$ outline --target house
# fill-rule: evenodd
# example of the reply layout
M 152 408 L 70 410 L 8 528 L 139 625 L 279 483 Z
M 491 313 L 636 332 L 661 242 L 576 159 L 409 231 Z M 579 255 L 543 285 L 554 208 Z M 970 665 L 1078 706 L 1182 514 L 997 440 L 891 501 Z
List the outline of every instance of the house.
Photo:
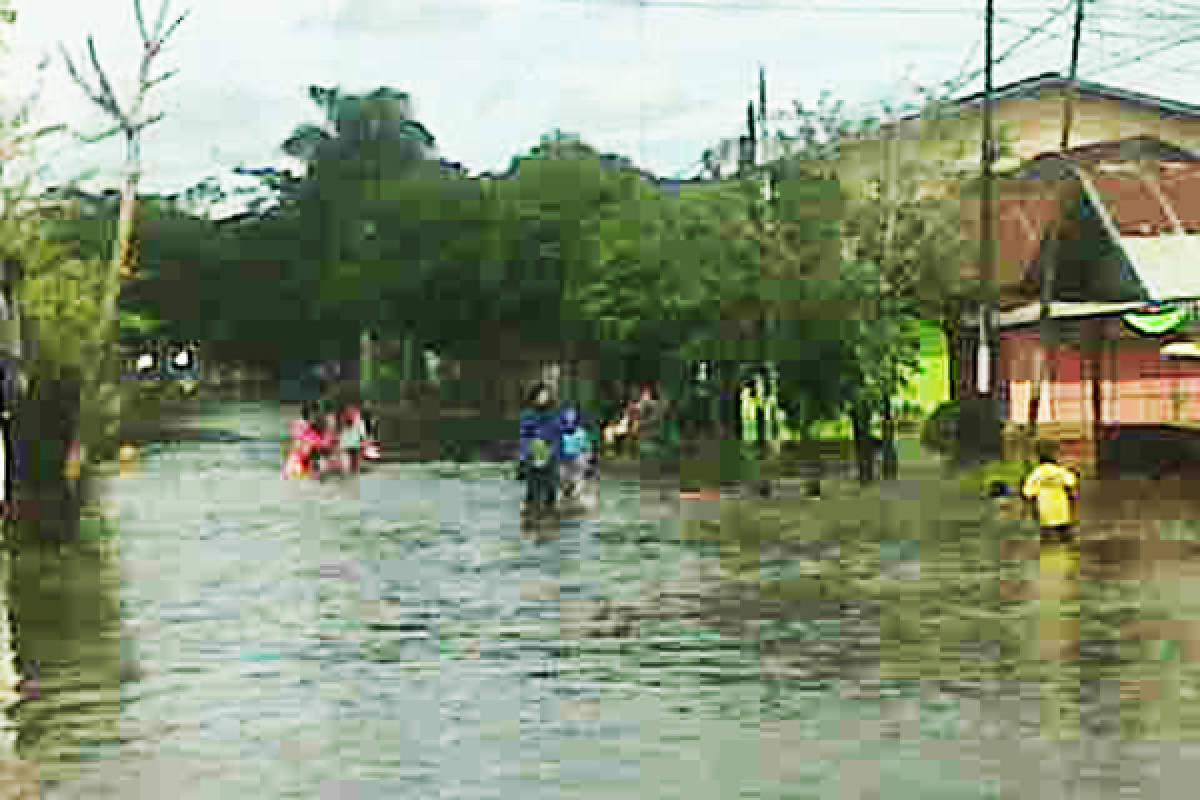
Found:
M 1049 368 L 1038 410 L 1039 433 L 1064 441 L 1069 456 L 1082 463 L 1101 457 L 1105 442 L 1140 427 L 1183 429 L 1200 423 L 1200 361 L 1168 359 L 1162 351 L 1187 331 L 1175 324 L 1186 316 L 1177 306 L 1158 311 L 1159 304 L 1190 304 L 1200 300 L 1200 157 L 1148 136 L 1040 155 L 1020 170 L 998 181 L 996 219 L 998 312 L 996 322 L 999 340 L 994 375 L 1003 415 L 1010 423 L 1028 424 L 1038 359 L 1046 359 Z M 975 374 L 976 336 L 965 336 L 962 375 L 970 382 Z M 1042 342 L 1040 319 L 1042 297 L 1051 301 L 1050 341 Z M 965 327 L 974 332 L 977 318 Z
M 944 102 L 935 115 L 911 114 L 876 130 L 841 142 L 838 177 L 847 185 L 875 181 L 886 166 L 906 163 L 941 164 L 944 170 L 967 181 L 949 181 L 950 190 L 960 192 L 965 227 L 974 227 L 969 235 L 978 238 L 979 197 L 969 188 L 980 169 L 983 93 L 978 93 Z M 1165 163 L 1184 163 L 1200 150 L 1200 106 L 1082 80 L 1075 87 L 1070 141 L 1075 145 L 1074 158 L 1089 162 L 1158 159 Z M 1046 153 L 1060 150 L 1065 99 L 1073 84 L 1058 73 L 1048 73 L 995 88 L 991 97 L 995 137 L 1007 147 L 1008 155 L 995 163 L 996 174 L 1003 176 Z M 1012 292 L 1021 288 L 1021 279 L 1031 249 L 1040 243 L 1041 230 L 1030 228 L 1055 200 L 1043 192 L 1017 192 L 1020 200 L 1009 197 L 998 202 L 994 226 L 998 237 L 1010 245 L 999 252 L 997 270 L 1004 302 L 1013 302 Z M 972 338 L 955 335 L 957 340 L 946 343 L 951 356 L 947 363 L 957 396 L 971 394 L 975 370 Z M 973 260 L 963 266 L 963 277 L 969 281 L 980 279 L 979 264 Z M 934 365 L 923 358 L 927 372 Z M 1000 183 L 1017 186 L 1001 176 Z
M 901 159 L 945 163 L 949 169 L 976 173 L 980 166 L 983 92 L 947 101 L 932 120 L 929 115 L 913 114 L 841 143 L 841 179 L 849 181 L 870 180 L 876 176 L 890 153 Z M 1200 105 L 1162 98 L 1088 81 L 1078 81 L 1073 107 L 1070 144 L 1076 146 L 1148 137 L 1190 152 L 1200 152 Z M 1065 100 L 1072 82 L 1057 73 L 1045 73 L 993 89 L 992 100 L 994 136 L 1010 148 L 1011 154 L 994 165 L 999 173 L 1011 170 L 1043 153 L 1060 150 Z

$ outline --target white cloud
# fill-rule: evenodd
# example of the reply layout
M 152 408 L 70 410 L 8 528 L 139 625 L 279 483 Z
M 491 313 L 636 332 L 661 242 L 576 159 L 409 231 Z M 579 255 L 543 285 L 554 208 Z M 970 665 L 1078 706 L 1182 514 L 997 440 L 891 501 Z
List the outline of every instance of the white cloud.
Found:
M 179 68 L 178 76 L 157 89 L 151 104 L 168 115 L 144 137 L 148 187 L 178 188 L 239 163 L 285 165 L 277 145 L 297 123 L 320 119 L 306 92 L 310 83 L 360 92 L 384 85 L 412 93 L 417 114 L 438 137 L 441 153 L 476 170 L 501 168 L 554 127 L 576 132 L 600 148 L 623 152 L 650 169 L 670 174 L 694 162 L 705 148 L 742 130 L 747 102 L 757 97 L 758 65 L 766 66 L 771 109 L 790 109 L 792 98 L 814 104 L 822 89 L 830 89 L 851 108 L 892 93 L 906 66 L 917 65 L 916 78 L 932 83 L 955 74 L 981 30 L 975 17 L 718 11 L 707 8 L 639 9 L 631 3 L 590 0 L 172 0 L 172 9 L 194 9 L 162 56 L 162 68 Z M 122 96 L 135 72 L 138 50 L 131 0 L 15 0 L 19 15 L 15 59 L 6 74 L 6 85 L 26 85 L 24 70 L 63 39 L 79 57 L 87 34 L 93 33 Z M 41 117 L 93 133 L 106 127 L 104 118 L 66 78 L 60 62 L 55 64 L 43 98 Z M 998 83 L 1063 66 L 1070 43 L 1050 39 L 997 68 Z M 65 147 L 53 162 L 64 173 L 95 163 L 115 177 L 120 161 L 119 141 L 104 145 Z M 1140 71 L 1138 89 L 1198 103 L 1200 82 Z M 1018 27 L 998 27 L 998 52 L 1022 34 Z M 961 0 L 926 0 L 924 6 L 962 6 Z M 1033 25 L 1045 16 L 1040 14 L 1012 15 Z M 158 0 L 145 0 L 150 17 Z M 1119 85 L 1122 72 L 1104 78 Z
M 297 28 L 348 34 L 403 35 L 418 31 L 457 29 L 476 26 L 486 22 L 493 12 L 492 4 L 473 0 L 406 0 L 400 3 L 389 0 L 341 0 L 328 3 L 316 13 L 304 15 L 297 21 Z

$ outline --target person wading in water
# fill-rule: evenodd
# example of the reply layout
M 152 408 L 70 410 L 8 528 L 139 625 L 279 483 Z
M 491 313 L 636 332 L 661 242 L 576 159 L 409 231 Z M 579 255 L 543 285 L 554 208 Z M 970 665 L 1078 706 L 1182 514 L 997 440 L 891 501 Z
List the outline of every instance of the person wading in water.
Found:
M 520 449 L 517 479 L 526 481 L 527 489 L 523 513 L 551 512 L 555 510 L 558 488 L 558 465 L 561 454 L 562 425 L 560 416 L 553 407 L 553 394 L 547 384 L 538 384 L 529 396 L 529 407 L 520 414 Z

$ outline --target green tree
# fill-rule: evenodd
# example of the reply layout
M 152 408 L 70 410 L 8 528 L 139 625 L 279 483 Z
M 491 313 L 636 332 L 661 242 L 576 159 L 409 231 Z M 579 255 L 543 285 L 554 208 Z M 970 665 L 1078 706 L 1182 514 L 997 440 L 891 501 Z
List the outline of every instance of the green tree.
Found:
M 414 116 L 410 95 L 383 86 L 365 95 L 346 94 L 339 89 L 313 86 L 308 90 L 311 100 L 323 111 L 325 126 L 301 124 L 283 144 L 283 151 L 308 163 L 307 179 L 315 191 L 300 194 L 306 212 L 318 218 L 322 259 L 322 290 L 357 280 L 363 273 L 364 251 L 372 249 L 366 242 L 380 226 L 362 216 L 365 202 L 379 202 L 383 190 L 393 181 L 408 178 L 414 166 L 434 156 L 435 138 Z M 339 340 L 350 336 L 347 303 L 326 301 L 316 309 L 322 327 Z M 316 295 L 343 301 L 345 294 L 332 292 Z
M 799 253 L 802 260 L 841 264 L 841 278 L 856 288 L 843 296 L 855 301 L 841 310 L 873 324 L 859 328 L 853 349 L 862 368 L 856 370 L 858 391 L 847 394 L 860 457 L 860 478 L 869 479 L 868 436 L 876 409 L 884 420 L 884 477 L 896 476 L 895 429 L 892 400 L 915 364 L 919 345 L 915 332 L 918 319 L 931 317 L 942 320 L 961 310 L 961 268 L 965 252 L 958 198 L 951 188 L 957 175 L 945 162 L 902 162 L 890 147 L 880 172 L 864 183 L 840 183 L 840 213 L 830 216 L 840 224 L 840 237 L 825 231 L 816 237 L 801 235 L 798 242 L 775 237 L 773 252 Z M 878 131 L 879 119 L 848 120 L 827 93 L 814 110 L 796 104 L 802 122 L 797 138 L 800 145 L 798 156 L 779 169 L 811 177 L 790 182 L 797 188 L 812 184 L 811 174 L 837 181 L 842 137 L 856 131 Z M 790 203 L 783 191 L 779 205 L 787 222 L 813 219 L 812 204 Z M 833 258 L 831 246 L 841 248 L 841 255 Z M 895 112 L 884 106 L 885 116 L 895 118 Z M 925 114 L 936 116 L 936 103 Z

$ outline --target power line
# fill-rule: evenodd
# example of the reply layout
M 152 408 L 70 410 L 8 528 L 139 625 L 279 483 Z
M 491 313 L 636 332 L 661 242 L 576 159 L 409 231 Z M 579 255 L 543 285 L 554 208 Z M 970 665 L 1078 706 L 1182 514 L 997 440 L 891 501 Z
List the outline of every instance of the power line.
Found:
M 1161 50 L 1168 50 L 1188 42 L 1192 29 L 1200 35 L 1200 24 L 1195 28 L 1186 30 L 1181 42 L 1180 32 L 1177 28 L 1166 34 L 1160 33 L 1152 35 L 1126 34 L 1123 38 L 1137 40 L 1146 45 L 1165 45 Z M 1123 48 L 1120 52 L 1105 51 L 1107 55 L 1119 61 L 1135 62 L 1158 52 L 1152 49 L 1135 52 L 1128 48 Z M 1186 75 L 1198 74 L 1188 67 L 1200 62 L 1192 61 L 1182 65 L 1153 65 L 1155 69 L 1160 69 Z M 1119 34 L 1107 31 L 1088 30 L 1089 33 L 1105 38 L 1118 38 Z M 1119 68 L 1119 64 L 1102 67 L 1103 71 Z
M 1200 42 L 1200 32 L 1178 38 L 1163 45 L 1113 63 L 1089 70 L 1092 75 L 1107 72 L 1144 61 L 1151 56 L 1174 49 L 1183 45 L 1195 42 Z M 1151 65 L 1160 69 L 1171 69 L 1163 65 Z
M 1168 39 L 1177 34 L 1177 30 L 1166 34 L 1161 32 L 1152 34 L 1147 32 L 1112 31 L 1108 29 L 1085 26 L 1085 33 L 1105 38 L 1131 40 L 1142 42 L 1159 42 Z
M 1001 54 L 992 61 L 993 65 L 1002 63 L 1013 56 L 1016 52 L 1034 38 L 1047 32 L 1047 28 L 1054 22 L 1074 7 L 1074 0 L 1051 12 L 1039 25 L 1030 28 L 1020 23 L 1012 23 L 1010 18 L 996 16 L 995 20 L 1009 24 L 1016 24 L 1027 29 L 1027 34 L 1010 46 Z M 957 93 L 971 84 L 985 73 L 985 68 L 978 68 L 970 74 L 965 74 L 965 65 L 957 78 L 947 83 L 947 88 L 950 93 Z M 968 63 L 978 49 L 981 39 L 977 41 L 968 57 Z M 1052 38 L 1061 38 L 1050 33 Z
M 1185 14 L 1189 14 L 1193 16 L 1200 15 L 1200 4 L 1183 2 L 1179 2 L 1179 0 L 1162 0 L 1169 6 Z
M 969 6 L 949 8 L 934 8 L 918 6 L 866 5 L 850 6 L 785 4 L 754 0 L 750 2 L 721 2 L 717 0 L 697 0 L 693 3 L 686 0 L 616 0 L 612 2 L 598 2 L 594 0 L 552 0 L 564 4 L 602 6 L 609 8 L 707 10 L 738 12 L 783 12 L 809 14 L 868 14 L 941 15 L 983 17 L 980 9 Z M 1015 12 L 1038 12 L 1044 10 L 1041 6 L 1011 9 Z
M 1120 60 L 1125 60 L 1125 63 L 1102 65 L 1098 68 L 1088 68 L 1081 71 L 1091 75 L 1106 72 L 1141 61 L 1153 55 L 1187 43 L 1196 39 L 1190 36 L 1181 39 L 1177 38 L 1163 47 L 1142 52 L 1136 55 L 1131 55 L 1129 51 L 1119 52 L 1092 46 L 1093 50 L 1099 49 L 1106 56 Z M 1146 64 L 1152 68 L 1187 75 L 1196 75 L 1197 71 L 1169 65 L 1155 64 Z M 1009 18 L 997 17 L 997 21 L 1027 30 L 1032 30 L 1026 25 Z M 1061 41 L 1065 38 L 1063 34 L 1045 31 L 1045 35 L 1049 38 Z

